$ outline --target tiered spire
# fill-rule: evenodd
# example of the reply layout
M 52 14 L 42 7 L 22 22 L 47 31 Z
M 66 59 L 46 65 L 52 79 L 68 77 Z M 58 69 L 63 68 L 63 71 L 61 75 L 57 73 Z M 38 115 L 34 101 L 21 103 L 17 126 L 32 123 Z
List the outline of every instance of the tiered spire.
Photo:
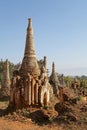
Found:
M 32 21 L 29 17 L 28 22 L 28 26 L 27 31 L 26 42 L 24 56 L 21 67 L 20 72 L 20 73 L 25 74 L 27 73 L 25 72 L 30 72 L 28 73 L 38 75 L 39 73 L 39 68 L 36 57 L 34 44 L 33 31 L 32 25 Z

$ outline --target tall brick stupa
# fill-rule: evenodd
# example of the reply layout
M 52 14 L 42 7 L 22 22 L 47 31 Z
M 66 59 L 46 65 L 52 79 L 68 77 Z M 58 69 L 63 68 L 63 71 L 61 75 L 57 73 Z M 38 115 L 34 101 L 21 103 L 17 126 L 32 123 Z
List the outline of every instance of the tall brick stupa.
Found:
M 35 51 L 34 43 L 33 30 L 32 25 L 32 21 L 29 17 L 28 21 L 27 34 L 26 38 L 26 42 L 24 56 L 22 63 L 21 68 L 20 70 L 21 74 L 26 74 L 24 73 L 29 72 L 31 74 L 35 75 L 39 75 L 40 73 L 39 67 L 37 61 Z
M 53 93 L 52 88 L 49 82 L 49 79 L 47 75 L 46 66 L 46 57 L 44 57 L 43 68 L 39 68 L 39 67 L 36 56 L 35 52 L 34 41 L 33 34 L 32 21 L 29 17 L 28 22 L 27 33 L 26 38 L 26 42 L 25 46 L 24 55 L 20 69 L 13 72 L 13 76 L 11 81 L 10 94 L 10 105 L 14 106 L 16 108 L 28 107 L 33 106 L 44 106 L 49 104 L 51 96 Z

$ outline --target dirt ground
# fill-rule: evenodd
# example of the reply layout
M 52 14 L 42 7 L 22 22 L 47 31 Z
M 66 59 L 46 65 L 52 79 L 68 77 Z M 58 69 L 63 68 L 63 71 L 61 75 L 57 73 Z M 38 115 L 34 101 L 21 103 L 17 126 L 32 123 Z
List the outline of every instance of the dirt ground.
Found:
M 76 105 L 70 105 L 69 108 L 72 108 L 73 112 L 74 116 L 75 114 L 76 120 L 72 121 L 68 120 L 65 118 L 65 115 L 60 115 L 57 117 L 56 117 L 53 119 L 50 118 L 50 121 L 40 122 L 40 120 L 42 120 L 43 119 L 39 116 L 43 116 L 41 114 L 41 110 L 35 110 L 30 113 L 30 117 L 26 117 L 26 118 L 22 116 L 19 117 L 15 112 L 13 115 L 7 114 L 9 115 L 2 116 L 3 111 L 5 110 L 8 105 L 8 102 L 6 101 L 4 102 L 0 102 L 0 130 L 17 130 L 15 129 L 22 130 L 80 130 L 84 129 L 82 130 L 87 130 L 87 109 L 83 103 L 80 103 Z M 35 121 L 39 121 L 40 123 L 39 123 Z M 46 119 L 45 117 L 44 120 Z M 46 115 L 45 116 L 46 118 Z M 38 119 L 39 118 L 41 119 Z M 19 120 L 20 119 L 22 120 Z
M 17 130 L 15 129 L 22 130 L 53 130 L 54 128 L 49 126 L 39 126 L 32 123 L 23 123 L 15 121 L 14 122 L 6 120 L 0 119 L 0 130 Z M 57 130 L 58 129 L 56 125 L 55 127 L 55 130 Z M 60 128 L 59 130 L 61 130 Z

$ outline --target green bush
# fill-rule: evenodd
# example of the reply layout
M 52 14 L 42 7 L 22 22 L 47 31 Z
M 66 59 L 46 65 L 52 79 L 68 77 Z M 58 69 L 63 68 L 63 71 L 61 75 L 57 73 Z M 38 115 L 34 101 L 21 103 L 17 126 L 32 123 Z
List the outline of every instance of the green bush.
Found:
M 23 116 L 28 117 L 29 117 L 29 113 L 30 114 L 28 110 L 27 112 L 27 110 L 23 108 L 22 110 L 23 114 Z
M 44 105 L 43 109 L 47 109 L 49 107 L 46 105 Z

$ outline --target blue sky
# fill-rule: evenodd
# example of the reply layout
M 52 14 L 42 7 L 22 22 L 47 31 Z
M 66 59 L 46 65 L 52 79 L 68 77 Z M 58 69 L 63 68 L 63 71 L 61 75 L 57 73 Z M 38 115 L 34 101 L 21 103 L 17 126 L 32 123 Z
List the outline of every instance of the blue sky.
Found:
M 34 33 L 34 39 L 36 51 L 37 59 L 41 59 L 45 56 L 47 56 L 48 65 L 48 69 L 51 71 L 51 65 L 54 60 L 56 67 L 56 71 L 59 73 L 63 73 L 66 75 L 87 75 L 87 58 L 86 60 L 87 52 L 87 0 L 0 0 L 0 56 L 4 61 L 7 57 L 11 62 L 16 63 L 21 62 L 23 57 L 26 37 L 26 31 L 28 23 L 28 18 L 32 18 Z

